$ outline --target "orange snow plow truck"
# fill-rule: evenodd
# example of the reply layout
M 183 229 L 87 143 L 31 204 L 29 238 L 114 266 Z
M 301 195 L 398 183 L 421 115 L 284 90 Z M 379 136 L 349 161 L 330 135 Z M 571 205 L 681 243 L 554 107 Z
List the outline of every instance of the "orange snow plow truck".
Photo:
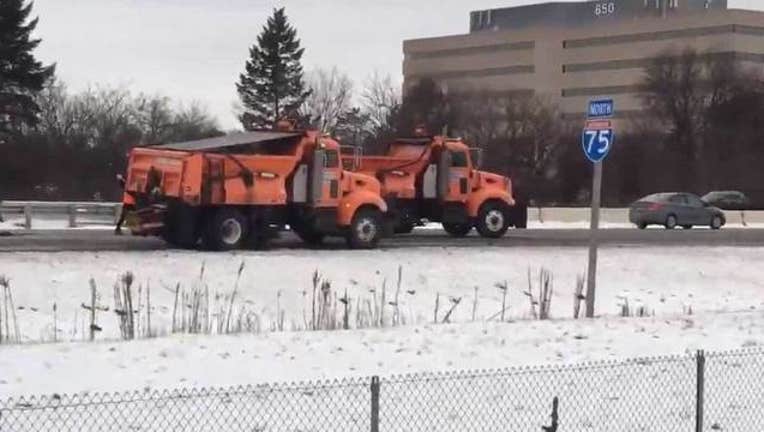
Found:
M 238 133 L 216 138 L 133 149 L 130 154 L 125 191 L 136 202 L 125 221 L 133 234 L 160 236 L 173 246 L 194 248 L 200 241 L 205 249 L 226 250 L 260 244 L 288 225 L 301 239 L 310 244 L 320 243 L 325 236 L 343 236 L 351 248 L 374 248 L 384 234 L 392 231 L 392 226 L 386 218 L 387 206 L 380 194 L 381 185 L 374 177 L 342 170 L 339 143 L 314 131 L 287 130 Z
M 382 192 L 393 220 L 395 233 L 409 233 L 424 220 L 441 223 L 445 231 L 455 237 L 466 236 L 474 226 L 482 237 L 496 238 L 505 234 L 509 226 L 514 225 L 510 208 L 515 205 L 512 193 L 512 184 L 509 178 L 475 169 L 470 148 L 460 139 L 435 136 L 397 139 L 388 146 L 386 154 L 382 156 L 362 156 L 355 148 L 351 155 L 343 151 L 343 162 L 346 168 L 378 178 L 382 185 Z

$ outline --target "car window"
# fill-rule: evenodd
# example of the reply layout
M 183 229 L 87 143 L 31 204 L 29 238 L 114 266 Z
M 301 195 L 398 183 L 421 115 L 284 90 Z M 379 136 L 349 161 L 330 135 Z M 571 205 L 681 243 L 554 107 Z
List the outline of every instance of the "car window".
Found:
M 704 205 L 702 201 L 697 197 L 693 195 L 685 195 L 688 204 L 693 207 L 703 207 Z
M 646 196 L 639 201 L 660 202 L 667 202 L 672 195 L 671 194 L 661 193 L 656 193 L 658 194 L 653 194 Z
M 674 204 L 685 205 L 687 204 L 687 200 L 685 196 L 681 195 L 674 195 L 669 198 L 669 202 L 673 203 Z

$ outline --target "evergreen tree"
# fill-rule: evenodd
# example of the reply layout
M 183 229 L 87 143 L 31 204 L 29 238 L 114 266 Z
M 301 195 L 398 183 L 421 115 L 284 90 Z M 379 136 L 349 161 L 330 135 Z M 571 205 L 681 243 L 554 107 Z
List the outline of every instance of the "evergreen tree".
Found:
M 32 9 L 32 3 L 25 5 L 25 0 L 1 0 L 0 5 L 0 134 L 7 133 L 18 128 L 23 125 L 34 125 L 37 121 L 39 107 L 35 101 L 34 95 L 42 90 L 46 82 L 54 73 L 54 66 L 44 66 L 33 56 L 32 52 L 41 41 L 30 37 L 38 22 L 37 18 L 27 21 Z
M 250 47 L 250 58 L 245 65 L 245 72 L 240 75 L 237 90 L 244 107 L 244 111 L 239 118 L 246 130 L 271 127 L 279 118 L 295 115 L 302 104 L 310 93 L 306 91 L 303 79 L 303 71 L 300 61 L 304 52 L 297 37 L 296 29 L 289 24 L 283 8 L 274 10 L 274 14 L 268 20 L 257 40 L 257 44 Z

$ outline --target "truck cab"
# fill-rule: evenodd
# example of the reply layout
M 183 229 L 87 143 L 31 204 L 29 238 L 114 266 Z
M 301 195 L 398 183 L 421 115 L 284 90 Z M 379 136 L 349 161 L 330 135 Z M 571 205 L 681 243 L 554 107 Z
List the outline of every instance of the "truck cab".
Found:
M 479 170 L 473 161 L 473 151 L 461 139 L 440 136 L 397 139 L 388 145 L 386 154 L 382 156 L 360 156 L 356 151 L 345 165 L 357 171 L 376 177 L 382 183 L 382 192 L 395 221 L 395 232 L 407 233 L 424 220 L 442 223 L 445 231 L 454 236 L 465 236 L 475 227 L 481 236 L 493 238 L 502 236 L 510 225 L 510 207 L 515 204 L 512 194 L 512 184 L 509 178 Z

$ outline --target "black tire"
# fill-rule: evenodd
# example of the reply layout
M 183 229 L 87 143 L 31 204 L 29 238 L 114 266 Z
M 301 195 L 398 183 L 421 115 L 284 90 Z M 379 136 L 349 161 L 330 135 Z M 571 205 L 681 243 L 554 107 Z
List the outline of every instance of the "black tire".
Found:
M 202 238 L 204 246 L 208 249 L 221 251 L 238 249 L 247 243 L 249 232 L 249 226 L 247 218 L 238 210 L 231 208 L 224 208 L 214 212 L 208 219 Z
M 379 210 L 370 208 L 362 208 L 356 212 L 351 222 L 346 238 L 348 246 L 353 249 L 372 249 L 376 247 L 384 232 L 383 219 L 382 213 Z
M 165 218 L 165 225 L 162 230 L 161 235 L 162 239 L 172 246 L 185 249 L 192 249 L 196 247 L 199 239 L 198 224 L 198 213 L 195 209 L 184 206 L 171 206 Z
M 413 223 L 409 222 L 403 222 L 401 223 L 395 227 L 394 232 L 396 234 L 409 234 L 414 231 L 415 226 Z
M 310 228 L 303 226 L 299 227 L 292 227 L 292 231 L 306 244 L 312 246 L 319 246 L 323 244 L 325 237 L 324 233 L 319 233 Z
M 682 229 L 687 230 L 689 230 L 693 228 L 693 225 L 682 225 Z
M 648 224 L 645 222 L 638 222 L 637 225 L 638 229 L 643 230 L 647 228 Z
M 668 215 L 664 224 L 665 228 L 669 230 L 672 230 L 676 228 L 677 224 L 677 219 L 675 215 L 671 214 L 669 215 Z
M 724 221 L 722 217 L 718 215 L 714 215 L 716 216 L 713 216 L 711 221 L 710 224 L 710 228 L 714 230 L 718 230 L 724 225 Z
M 527 204 L 518 202 L 514 206 L 510 208 L 509 212 L 510 220 L 510 225 L 517 229 L 527 229 L 527 219 L 528 209 Z
M 503 236 L 507 231 L 509 227 L 509 214 L 507 205 L 498 201 L 488 201 L 481 206 L 478 215 L 478 219 L 476 225 L 477 230 L 482 237 L 487 238 L 498 238 Z
M 442 225 L 444 230 L 450 235 L 454 237 L 465 237 L 472 229 L 472 225 L 465 223 L 447 223 L 443 222 Z

